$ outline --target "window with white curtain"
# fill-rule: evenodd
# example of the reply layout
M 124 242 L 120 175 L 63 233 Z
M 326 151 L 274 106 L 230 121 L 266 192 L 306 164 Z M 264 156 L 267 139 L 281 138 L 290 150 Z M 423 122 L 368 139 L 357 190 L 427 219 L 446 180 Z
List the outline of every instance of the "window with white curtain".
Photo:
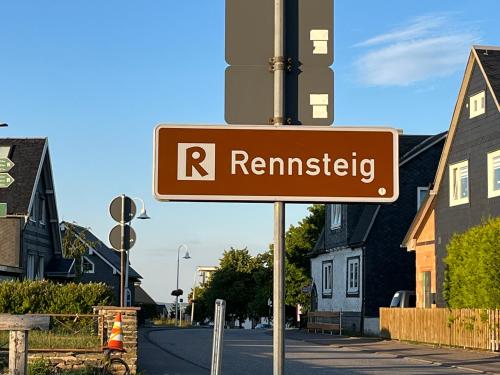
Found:
M 468 160 L 453 164 L 449 165 L 449 177 L 450 199 L 450 206 L 454 206 L 464 204 L 469 202 L 469 183 L 468 164 Z
M 336 229 L 341 227 L 341 223 L 342 217 L 341 218 L 342 209 L 342 205 L 340 204 L 332 204 L 331 207 L 331 229 Z

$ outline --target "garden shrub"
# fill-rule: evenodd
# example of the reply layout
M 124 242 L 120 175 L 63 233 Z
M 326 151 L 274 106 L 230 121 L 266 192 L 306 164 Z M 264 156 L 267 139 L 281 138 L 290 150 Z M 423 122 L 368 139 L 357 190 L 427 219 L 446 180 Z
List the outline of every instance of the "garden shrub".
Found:
M 496 309 L 500 308 L 500 217 L 489 220 L 478 226 L 471 228 L 464 233 L 454 235 L 447 246 L 447 256 L 444 260 L 447 267 L 445 272 L 444 295 L 450 308 L 489 308 Z
M 31 313 L 58 313 L 63 314 L 88 313 L 92 313 L 92 307 L 100 305 L 110 305 L 113 301 L 113 293 L 112 288 L 103 283 L 74 283 L 60 284 L 45 280 L 38 281 L 6 281 L 0 282 L 0 313 L 22 314 Z

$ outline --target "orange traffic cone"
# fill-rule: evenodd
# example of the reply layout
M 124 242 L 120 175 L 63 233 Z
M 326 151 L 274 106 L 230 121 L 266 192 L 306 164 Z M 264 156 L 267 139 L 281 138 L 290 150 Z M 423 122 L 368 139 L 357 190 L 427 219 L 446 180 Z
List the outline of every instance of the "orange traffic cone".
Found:
M 108 344 L 108 349 L 123 351 L 123 337 L 122 324 L 121 313 L 117 313 L 115 319 L 109 339 Z

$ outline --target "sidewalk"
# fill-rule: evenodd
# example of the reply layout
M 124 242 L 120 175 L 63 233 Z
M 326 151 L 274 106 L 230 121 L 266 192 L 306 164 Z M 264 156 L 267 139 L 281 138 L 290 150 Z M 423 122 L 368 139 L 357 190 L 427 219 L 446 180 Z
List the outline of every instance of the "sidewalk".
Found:
M 286 330 L 286 336 L 288 339 L 304 341 L 320 345 L 328 345 L 338 347 L 345 347 L 351 349 L 373 353 L 378 353 L 386 355 L 391 355 L 397 358 L 405 358 L 449 367 L 460 368 L 464 368 L 487 374 L 500 374 L 500 353 L 486 352 L 450 348 L 436 347 L 424 344 L 419 345 L 415 344 L 409 344 L 392 340 L 384 340 L 379 338 L 357 337 L 341 337 L 333 335 L 308 333 L 304 331 L 292 330 Z

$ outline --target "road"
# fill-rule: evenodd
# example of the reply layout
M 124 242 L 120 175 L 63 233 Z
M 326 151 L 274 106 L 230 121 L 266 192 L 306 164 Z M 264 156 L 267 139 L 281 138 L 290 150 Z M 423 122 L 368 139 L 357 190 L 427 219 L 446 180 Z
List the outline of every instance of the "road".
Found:
M 367 352 L 354 348 L 324 345 L 298 340 L 286 339 L 286 375 L 353 374 L 387 375 L 394 374 L 478 374 L 475 370 L 453 368 L 429 363 L 413 359 L 407 359 L 386 353 Z M 139 369 L 143 370 L 147 375 L 205 375 L 210 373 L 212 338 L 212 329 L 194 329 L 174 330 L 147 330 L 141 332 L 140 341 Z M 223 375 L 265 375 L 272 374 L 272 336 L 263 330 L 225 330 L 222 371 Z

